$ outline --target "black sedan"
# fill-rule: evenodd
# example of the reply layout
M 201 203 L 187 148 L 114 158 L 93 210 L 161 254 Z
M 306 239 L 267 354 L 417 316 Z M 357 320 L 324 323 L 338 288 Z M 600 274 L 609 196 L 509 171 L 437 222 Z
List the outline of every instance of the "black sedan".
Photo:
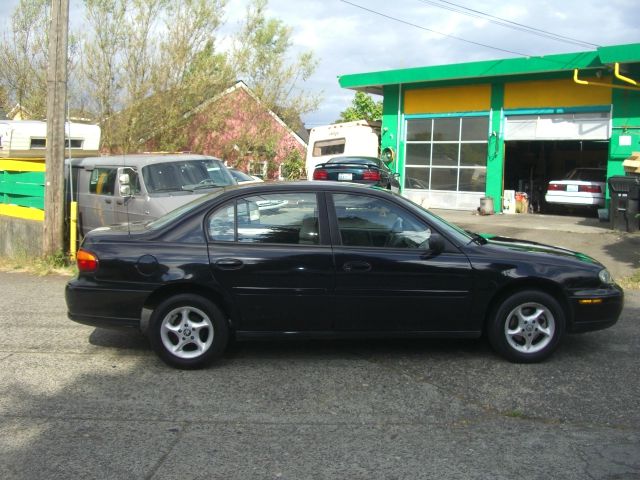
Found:
M 374 186 L 378 186 L 395 192 L 399 192 L 400 186 L 398 178 L 381 159 L 374 157 L 365 157 L 348 156 L 344 157 L 335 157 L 322 164 L 316 166 L 313 173 L 313 180 L 322 180 L 346 182 L 359 183 Z
M 67 284 L 66 297 L 69 319 L 99 327 L 129 327 L 145 331 L 158 355 L 168 364 L 185 369 L 203 366 L 221 355 L 231 337 L 241 340 L 262 337 L 336 338 L 355 337 L 479 337 L 485 332 L 496 352 L 515 362 L 535 362 L 545 359 L 555 350 L 564 334 L 602 329 L 615 324 L 623 306 L 623 291 L 612 280 L 604 266 L 587 256 L 560 248 L 505 238 L 486 238 L 451 225 L 403 197 L 382 190 L 332 182 L 298 182 L 233 186 L 200 198 L 155 221 L 94 230 L 85 237 L 77 256 L 79 275 Z M 265 215 L 258 206 L 267 199 L 284 205 L 276 211 Z

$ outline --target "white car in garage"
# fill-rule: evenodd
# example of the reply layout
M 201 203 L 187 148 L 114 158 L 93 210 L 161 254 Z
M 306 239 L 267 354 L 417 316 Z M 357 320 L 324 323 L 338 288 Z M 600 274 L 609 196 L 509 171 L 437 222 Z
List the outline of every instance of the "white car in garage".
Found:
M 550 204 L 554 204 L 574 206 L 591 206 L 604 207 L 605 203 L 606 177 L 606 169 L 602 168 L 575 168 L 568 173 L 564 179 L 560 180 L 551 180 L 548 185 L 547 191 L 545 197 L 546 202 Z

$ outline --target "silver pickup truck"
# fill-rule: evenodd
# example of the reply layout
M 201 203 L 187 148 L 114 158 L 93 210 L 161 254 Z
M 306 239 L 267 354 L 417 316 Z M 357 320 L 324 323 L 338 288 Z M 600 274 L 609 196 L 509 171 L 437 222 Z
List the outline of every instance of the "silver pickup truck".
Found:
M 83 235 L 95 228 L 103 226 L 155 219 L 188 202 L 215 189 L 236 184 L 228 169 L 220 159 L 208 156 L 187 154 L 141 154 L 75 159 L 71 161 L 73 185 L 68 191 L 78 203 L 78 216 L 79 230 Z

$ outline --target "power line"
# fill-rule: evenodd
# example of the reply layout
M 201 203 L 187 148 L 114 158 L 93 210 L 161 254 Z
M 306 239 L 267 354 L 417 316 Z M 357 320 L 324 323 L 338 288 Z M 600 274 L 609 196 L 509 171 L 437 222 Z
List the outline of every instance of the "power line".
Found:
M 470 17 L 483 19 L 495 24 L 508 28 L 550 39 L 576 45 L 583 47 L 596 48 L 600 46 L 589 42 L 540 29 L 499 17 L 477 10 L 472 9 L 446 0 L 439 0 L 440 3 L 428 0 L 417 0 L 423 3 L 464 15 L 470 16 Z M 442 5 L 443 3 L 448 5 Z
M 444 33 L 396 18 L 351 2 L 347 0 L 339 0 L 342 2 L 388 19 L 414 27 L 419 29 L 464 42 L 491 49 L 525 57 L 529 57 L 530 55 L 485 44 Z

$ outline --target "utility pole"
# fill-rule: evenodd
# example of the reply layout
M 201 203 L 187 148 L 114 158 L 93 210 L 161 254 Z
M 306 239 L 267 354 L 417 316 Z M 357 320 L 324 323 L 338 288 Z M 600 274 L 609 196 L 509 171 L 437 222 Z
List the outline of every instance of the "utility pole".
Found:
M 45 215 L 43 233 L 43 255 L 54 255 L 64 252 L 64 162 L 67 79 L 68 35 L 69 0 L 52 0 L 47 73 L 47 127 L 45 193 Z

